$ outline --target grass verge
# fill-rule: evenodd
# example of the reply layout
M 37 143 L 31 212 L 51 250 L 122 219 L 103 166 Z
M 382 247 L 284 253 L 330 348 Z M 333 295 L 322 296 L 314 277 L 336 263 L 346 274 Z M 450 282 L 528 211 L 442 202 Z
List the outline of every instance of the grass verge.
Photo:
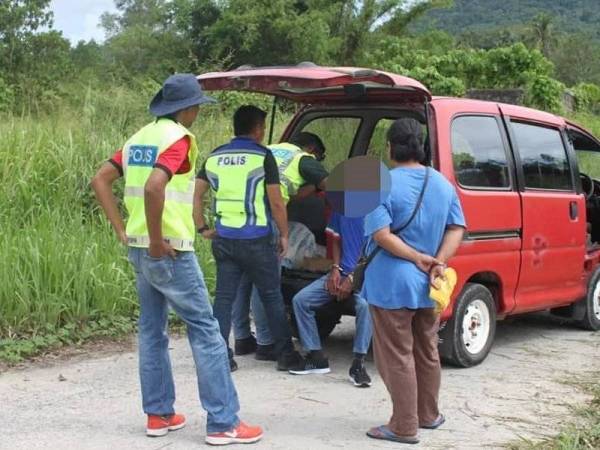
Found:
M 584 380 L 573 381 L 569 381 L 569 384 L 573 384 L 578 388 L 591 395 L 591 400 L 583 406 L 574 408 L 576 419 L 562 430 L 557 436 L 537 442 L 525 439 L 507 446 L 511 450 L 595 450 L 600 449 L 600 372 L 596 372 Z

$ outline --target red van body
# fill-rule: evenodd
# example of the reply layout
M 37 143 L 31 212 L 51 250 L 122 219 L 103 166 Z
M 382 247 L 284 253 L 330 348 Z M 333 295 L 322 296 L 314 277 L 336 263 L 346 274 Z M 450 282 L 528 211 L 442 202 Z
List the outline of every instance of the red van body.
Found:
M 416 80 L 375 70 L 354 68 L 327 68 L 305 63 L 295 67 L 249 68 L 198 76 L 199 81 L 205 90 L 237 90 L 264 93 L 302 104 L 281 137 L 282 141 L 316 121 L 350 120 L 357 123 L 346 157 L 364 155 L 372 150 L 379 125 L 406 115 L 419 119 L 428 130 L 428 163 L 441 172 L 457 189 L 468 222 L 468 232 L 458 254 L 450 263 L 457 271 L 459 279 L 452 303 L 442 315 L 440 351 L 446 361 L 465 367 L 479 363 L 487 356 L 493 341 L 496 320 L 510 315 L 550 309 L 556 313 L 572 317 L 581 325 L 592 330 L 600 330 L 600 247 L 595 243 L 600 241 L 600 182 L 579 171 L 577 151 L 600 152 L 600 142 L 585 130 L 557 115 L 518 106 L 460 98 L 432 97 L 427 89 Z

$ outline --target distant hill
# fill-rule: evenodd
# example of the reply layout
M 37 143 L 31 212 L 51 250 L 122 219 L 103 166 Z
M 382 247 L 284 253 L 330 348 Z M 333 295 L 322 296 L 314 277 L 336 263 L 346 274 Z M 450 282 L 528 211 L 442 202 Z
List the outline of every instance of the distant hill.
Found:
M 448 9 L 437 9 L 429 12 L 415 24 L 415 30 L 422 31 L 432 28 L 442 29 L 454 35 L 458 35 L 466 31 L 488 31 L 492 29 L 519 26 L 530 22 L 537 14 L 544 12 L 557 17 L 557 28 L 566 32 L 589 32 L 600 38 L 600 0 L 454 0 L 454 6 Z

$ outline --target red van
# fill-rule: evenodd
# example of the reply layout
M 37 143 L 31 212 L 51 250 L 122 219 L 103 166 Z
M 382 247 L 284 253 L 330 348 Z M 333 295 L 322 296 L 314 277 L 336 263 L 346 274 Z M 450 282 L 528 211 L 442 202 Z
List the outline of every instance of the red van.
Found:
M 369 69 L 337 67 L 319 67 L 309 62 L 292 67 L 256 68 L 246 67 L 226 72 L 203 74 L 197 78 L 205 90 L 235 90 L 265 93 L 297 104 L 296 112 L 281 137 L 282 141 L 301 130 L 314 132 L 322 138 L 327 148 L 327 164 L 330 169 L 344 159 L 360 155 L 372 155 L 385 161 L 385 131 L 393 120 L 406 116 L 418 119 L 427 131 L 426 151 L 429 163 L 456 186 L 467 218 L 468 232 L 458 254 L 450 263 L 458 271 L 459 281 L 452 303 L 443 314 L 440 332 L 440 353 L 445 361 L 465 368 L 479 363 L 487 356 L 493 342 L 497 320 L 511 315 L 544 310 L 571 317 L 581 326 L 590 330 L 600 330 L 600 180 L 595 179 L 594 167 L 600 179 L 600 141 L 578 125 L 558 116 L 524 107 L 460 98 L 435 97 L 418 81 L 402 76 Z M 307 273 L 285 273 L 283 291 L 288 303 L 296 291 L 318 275 Z M 344 311 L 324 311 L 318 315 L 322 336 L 330 333 Z

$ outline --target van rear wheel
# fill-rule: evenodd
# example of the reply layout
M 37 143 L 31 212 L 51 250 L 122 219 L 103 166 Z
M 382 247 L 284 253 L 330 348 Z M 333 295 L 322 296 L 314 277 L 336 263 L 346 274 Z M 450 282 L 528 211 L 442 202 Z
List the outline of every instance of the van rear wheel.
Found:
M 581 306 L 584 310 L 583 317 L 578 322 L 578 324 L 581 328 L 592 331 L 596 331 L 600 330 L 600 269 L 597 269 L 590 280 L 587 295 L 585 299 L 581 300 Z
M 439 349 L 442 360 L 450 364 L 460 367 L 472 367 L 482 362 L 487 356 L 492 346 L 496 329 L 496 310 L 493 296 L 489 289 L 480 284 L 468 283 L 463 290 L 456 302 L 453 315 L 440 332 L 440 340 Z

